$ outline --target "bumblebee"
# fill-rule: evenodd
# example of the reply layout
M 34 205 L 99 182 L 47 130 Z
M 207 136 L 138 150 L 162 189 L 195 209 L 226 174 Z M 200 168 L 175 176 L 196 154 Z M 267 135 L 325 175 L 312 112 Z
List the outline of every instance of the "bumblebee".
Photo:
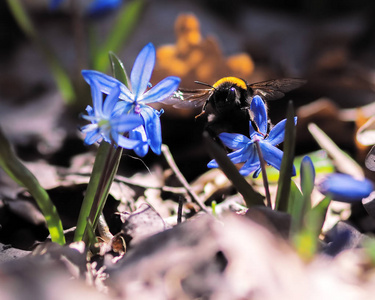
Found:
M 179 88 L 172 96 L 162 102 L 170 104 L 177 108 L 191 108 L 203 106 L 200 114 L 195 117 L 197 118 L 205 114 L 207 109 L 210 108 L 206 129 L 211 135 L 215 136 L 221 132 L 233 132 L 248 135 L 248 123 L 253 119 L 250 107 L 252 99 L 255 95 L 259 95 L 264 101 L 275 100 L 282 98 L 286 93 L 295 89 L 303 85 L 306 81 L 302 79 L 290 78 L 278 79 L 249 84 L 245 80 L 235 77 L 225 77 L 215 82 L 212 86 L 206 83 L 195 81 L 197 83 L 208 87 L 209 88 L 191 90 Z

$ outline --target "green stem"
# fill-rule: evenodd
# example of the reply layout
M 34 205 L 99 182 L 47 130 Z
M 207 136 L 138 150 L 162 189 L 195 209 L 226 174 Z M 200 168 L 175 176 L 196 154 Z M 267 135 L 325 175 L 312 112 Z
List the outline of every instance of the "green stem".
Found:
M 102 142 L 99 147 L 97 153 L 95 161 L 89 183 L 85 194 L 80 212 L 77 223 L 77 227 L 75 232 L 74 241 L 81 241 L 87 226 L 87 221 L 89 217 L 91 209 L 94 203 L 96 192 L 97 194 L 99 184 L 101 180 L 102 173 L 104 172 L 108 154 L 112 145 L 105 142 Z

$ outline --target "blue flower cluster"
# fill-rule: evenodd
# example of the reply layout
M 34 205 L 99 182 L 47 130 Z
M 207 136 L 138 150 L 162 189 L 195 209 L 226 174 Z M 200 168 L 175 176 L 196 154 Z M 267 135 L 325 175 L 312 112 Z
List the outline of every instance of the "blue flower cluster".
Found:
M 254 122 L 259 130 L 255 130 L 251 122 L 249 122 L 250 132 L 250 138 L 241 134 L 229 133 L 222 133 L 218 135 L 222 141 L 227 147 L 237 151 L 231 152 L 228 156 L 234 164 L 241 163 L 245 163 L 240 170 L 240 172 L 244 177 L 255 171 L 253 177 L 255 178 L 259 176 L 261 170 L 259 158 L 255 142 L 258 142 L 265 161 L 270 165 L 280 170 L 283 153 L 280 149 L 275 147 L 284 140 L 286 119 L 282 120 L 272 128 L 268 135 L 267 133 L 268 125 L 267 109 L 261 97 L 255 96 L 252 100 L 250 108 L 254 116 Z M 212 160 L 206 165 L 210 168 L 215 168 L 219 166 L 216 161 Z M 293 167 L 293 169 L 293 176 L 297 173 Z M 297 117 L 295 117 L 295 124 L 297 121 Z
M 142 49 L 137 57 L 131 72 L 130 79 L 131 88 L 127 88 L 123 83 L 114 78 L 100 72 L 89 70 L 82 70 L 83 77 L 90 86 L 93 100 L 93 107 L 89 106 L 86 108 L 87 114 L 82 117 L 92 123 L 82 127 L 82 131 L 86 133 L 85 144 L 91 144 L 101 139 L 127 149 L 133 149 L 137 155 L 142 157 L 148 153 L 149 146 L 155 154 L 161 154 L 161 146 L 162 140 L 161 133 L 160 116 L 162 112 L 150 107 L 148 104 L 161 101 L 170 96 L 178 87 L 180 80 L 178 77 L 171 76 L 166 78 L 153 87 L 149 89 L 149 83 L 155 63 L 156 54 L 154 46 L 150 43 Z M 103 94 L 106 95 L 103 102 Z
M 86 8 L 85 10 L 86 14 L 90 16 L 94 16 L 100 14 L 110 11 L 114 10 L 119 7 L 122 3 L 122 0 L 93 0 Z M 50 3 L 50 8 L 51 10 L 55 10 L 66 0 L 51 0 Z M 75 1 L 77 0 L 72 0 Z

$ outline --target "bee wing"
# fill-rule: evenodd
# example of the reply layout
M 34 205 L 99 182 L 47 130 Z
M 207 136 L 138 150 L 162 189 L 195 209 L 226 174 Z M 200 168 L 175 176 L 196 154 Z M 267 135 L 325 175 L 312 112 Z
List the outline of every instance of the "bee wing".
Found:
M 180 108 L 193 108 L 203 106 L 206 100 L 210 97 L 212 93 L 212 89 L 198 89 L 194 90 L 184 89 L 179 89 L 169 97 L 161 101 L 161 103 L 173 105 L 173 107 Z
M 262 99 L 267 100 L 275 100 L 284 97 L 285 93 L 293 90 L 301 86 L 306 83 L 306 80 L 294 78 L 286 78 L 280 79 L 271 80 L 250 84 L 247 86 L 253 90 L 253 95 L 259 95 Z

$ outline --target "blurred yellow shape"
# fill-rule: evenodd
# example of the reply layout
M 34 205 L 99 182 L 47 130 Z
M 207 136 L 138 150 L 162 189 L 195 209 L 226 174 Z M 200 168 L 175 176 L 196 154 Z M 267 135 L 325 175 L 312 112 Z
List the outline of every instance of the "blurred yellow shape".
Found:
M 222 52 L 215 37 L 210 36 L 202 38 L 198 19 L 193 14 L 181 14 L 176 20 L 175 24 L 176 44 L 160 46 L 157 50 L 157 59 L 153 81 L 157 82 L 161 79 L 171 75 L 178 76 L 182 79 L 180 86 L 186 88 L 200 88 L 193 82 L 197 80 L 212 84 L 223 77 L 234 76 L 246 79 L 253 72 L 254 66 L 253 62 L 249 55 L 245 53 L 235 55 L 225 58 Z

